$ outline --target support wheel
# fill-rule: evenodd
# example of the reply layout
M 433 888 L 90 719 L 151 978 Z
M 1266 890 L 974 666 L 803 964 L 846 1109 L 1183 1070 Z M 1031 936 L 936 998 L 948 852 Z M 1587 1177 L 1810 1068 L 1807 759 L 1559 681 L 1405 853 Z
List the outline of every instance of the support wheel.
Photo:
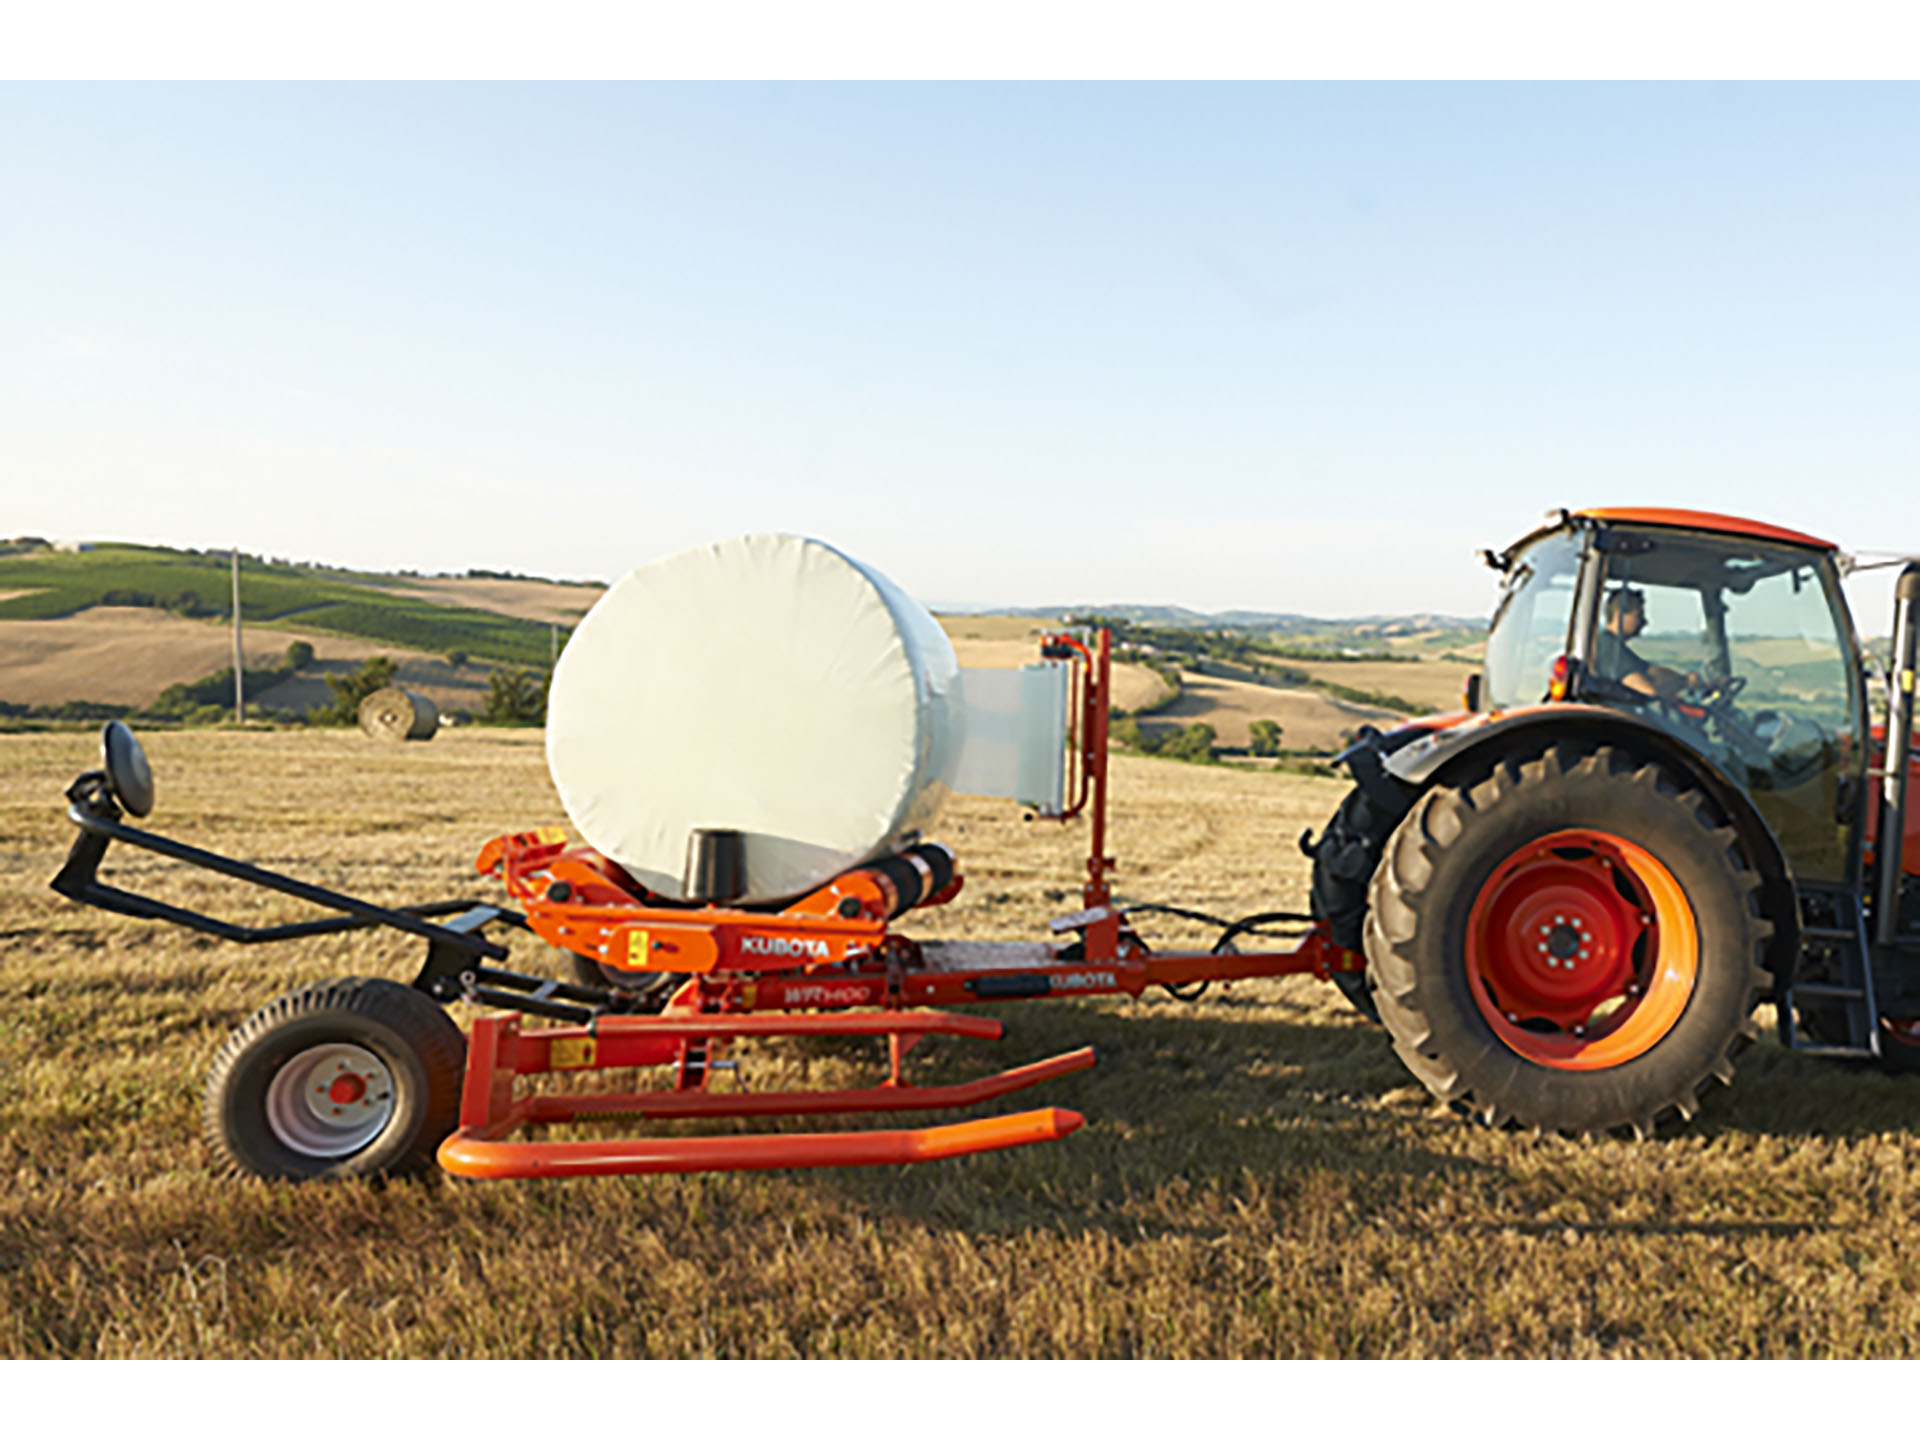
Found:
M 250 1016 L 222 1046 L 208 1079 L 203 1116 L 206 1136 L 229 1173 L 292 1180 L 403 1176 L 432 1168 L 439 1145 L 457 1123 L 466 1045 L 459 1029 L 437 1004 L 413 988 L 382 979 L 343 979 L 317 984 L 278 998 Z
M 1365 940 L 1376 1003 L 1403 1061 L 1437 1097 L 1488 1123 L 1575 1134 L 1626 1128 L 1645 1138 L 1668 1111 L 1690 1119 L 1708 1080 L 1731 1083 L 1733 1055 L 1756 1033 L 1749 1015 L 1764 985 L 1763 946 L 1773 930 L 1758 907 L 1759 880 L 1731 827 L 1719 824 L 1704 796 L 1666 769 L 1612 748 L 1562 745 L 1538 757 L 1504 761 L 1470 790 L 1438 786 L 1423 796 L 1392 836 L 1372 884 Z

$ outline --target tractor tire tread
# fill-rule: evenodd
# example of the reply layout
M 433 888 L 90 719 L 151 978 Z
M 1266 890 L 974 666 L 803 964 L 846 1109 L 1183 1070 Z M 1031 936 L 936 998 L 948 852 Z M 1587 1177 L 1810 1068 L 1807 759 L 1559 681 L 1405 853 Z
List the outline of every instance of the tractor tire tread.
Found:
M 1406 1067 L 1442 1102 L 1489 1125 L 1568 1133 L 1625 1130 L 1645 1139 L 1668 1112 L 1690 1120 L 1698 1112 L 1701 1094 L 1713 1083 L 1731 1084 L 1734 1056 L 1758 1035 L 1751 1013 L 1769 981 L 1761 960 L 1773 927 L 1758 910 L 1760 881 L 1743 855 L 1735 829 L 1718 821 L 1703 793 L 1677 782 L 1665 768 L 1606 745 L 1583 747 L 1561 743 L 1533 756 L 1502 760 L 1471 787 L 1434 786 L 1422 796 L 1388 841 L 1371 887 L 1365 935 L 1371 991 L 1378 1013 Z M 1465 979 L 1443 984 L 1434 961 L 1433 927 L 1448 924 L 1449 895 L 1429 892 L 1458 878 L 1447 874 L 1448 852 L 1483 821 L 1524 793 L 1566 782 L 1614 787 L 1623 781 L 1658 804 L 1674 804 L 1699 827 L 1698 847 L 1722 885 L 1745 967 L 1726 982 L 1737 994 L 1738 1015 L 1688 1031 L 1695 1050 L 1679 1064 L 1643 1065 L 1653 1051 L 1609 1073 L 1642 1066 L 1632 1080 L 1575 1094 L 1564 1072 L 1520 1061 L 1476 1014 L 1463 1016 Z M 1442 1043 L 1435 1020 L 1445 1012 L 1452 1041 Z M 1450 917 L 1463 931 L 1464 913 Z

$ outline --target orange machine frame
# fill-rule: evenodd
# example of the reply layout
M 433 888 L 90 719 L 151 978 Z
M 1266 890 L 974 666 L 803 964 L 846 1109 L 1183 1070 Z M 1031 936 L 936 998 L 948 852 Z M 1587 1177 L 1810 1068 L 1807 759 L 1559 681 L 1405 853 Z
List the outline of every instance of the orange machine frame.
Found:
M 1055 934 L 1078 933 L 1078 955 L 1030 959 L 1031 946 L 1009 945 L 999 964 L 966 970 L 927 967 L 918 943 L 888 931 L 901 909 L 894 885 L 877 870 L 857 868 L 775 911 L 663 902 L 586 847 L 570 847 L 557 829 L 506 835 L 487 843 L 475 864 L 524 905 L 527 925 L 549 942 L 611 969 L 687 976 L 660 1015 L 601 1014 L 586 1025 L 522 1029 L 519 1016 L 483 1017 L 473 1027 L 458 1130 L 440 1147 L 441 1164 L 457 1174 L 495 1178 L 913 1162 L 1061 1138 L 1083 1123 L 1076 1113 L 1053 1108 L 920 1130 L 532 1141 L 505 1138 L 521 1126 L 625 1114 L 658 1120 L 870 1112 L 966 1107 L 1094 1064 L 1087 1048 L 960 1085 L 920 1087 L 905 1083 L 901 1063 L 927 1034 L 999 1039 L 999 1021 L 917 1008 L 1066 995 L 1140 994 L 1150 987 L 1360 970 L 1364 959 L 1333 942 L 1324 924 L 1315 922 L 1289 950 L 1152 952 L 1128 924 L 1107 883 L 1116 861 L 1105 853 L 1111 637 L 1103 628 L 1088 642 L 1064 633 L 1044 636 L 1042 654 L 1077 668 L 1066 820 L 1088 815 L 1090 847 L 1081 911 L 1052 922 Z M 891 1072 L 883 1085 L 863 1090 L 771 1094 L 709 1088 L 729 1041 L 751 1037 L 824 1034 L 887 1037 Z M 672 1066 L 672 1088 L 514 1096 L 519 1076 Z M 947 903 L 962 887 L 957 870 L 951 883 L 917 901 L 921 908 Z M 1253 929 L 1255 917 L 1228 926 L 1228 935 Z

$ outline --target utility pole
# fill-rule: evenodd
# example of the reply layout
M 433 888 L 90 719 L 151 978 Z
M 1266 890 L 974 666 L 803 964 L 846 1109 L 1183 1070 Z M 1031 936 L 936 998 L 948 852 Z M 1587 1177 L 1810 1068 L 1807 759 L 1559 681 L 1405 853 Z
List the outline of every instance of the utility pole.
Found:
M 550 671 L 557 663 L 558 640 L 557 635 L 557 622 L 550 621 Z
M 231 558 L 232 612 L 234 688 L 234 717 L 236 725 L 244 725 L 244 668 L 239 559 L 237 546 L 230 550 Z

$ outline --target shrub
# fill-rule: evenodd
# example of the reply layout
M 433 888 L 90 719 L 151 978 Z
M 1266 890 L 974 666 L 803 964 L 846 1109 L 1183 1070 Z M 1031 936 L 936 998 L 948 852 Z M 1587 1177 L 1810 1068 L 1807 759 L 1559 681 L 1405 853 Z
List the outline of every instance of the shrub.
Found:
M 345 677 L 328 676 L 328 684 L 336 697 L 331 705 L 314 711 L 311 718 L 318 723 L 345 724 L 357 723 L 360 704 L 369 695 L 392 684 L 398 666 L 390 657 L 375 655 Z
M 1156 737 L 1144 730 L 1136 719 L 1130 716 L 1114 722 L 1110 727 L 1109 734 L 1110 742 L 1118 744 L 1136 752 L 1146 754 L 1156 753 L 1158 742 Z
M 304 669 L 315 660 L 315 649 L 310 643 L 303 640 L 297 640 L 290 644 L 285 653 L 285 665 L 296 672 Z
M 1259 757 L 1272 757 L 1280 754 L 1281 746 L 1282 728 L 1276 721 L 1262 719 L 1251 722 L 1249 748 L 1252 755 Z
M 498 668 L 489 674 L 489 693 L 480 717 L 486 722 L 502 724 L 544 724 L 549 678 L 519 668 Z
M 1213 757 L 1213 746 L 1217 735 L 1214 727 L 1203 722 L 1195 722 L 1177 733 L 1168 735 L 1159 745 L 1157 753 L 1173 758 L 1190 761 L 1210 761 Z

